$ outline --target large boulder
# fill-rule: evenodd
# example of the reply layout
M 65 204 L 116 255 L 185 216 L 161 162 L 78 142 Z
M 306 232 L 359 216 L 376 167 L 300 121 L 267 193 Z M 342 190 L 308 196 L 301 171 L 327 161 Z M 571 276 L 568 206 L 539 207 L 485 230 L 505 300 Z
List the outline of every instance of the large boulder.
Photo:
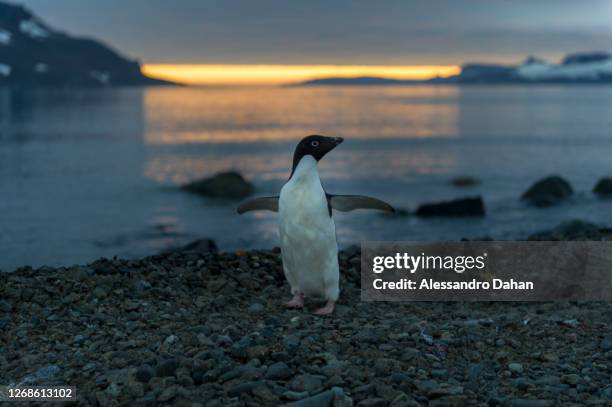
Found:
M 254 190 L 253 185 L 242 177 L 242 175 L 234 171 L 227 171 L 201 180 L 195 181 L 183 186 L 182 189 L 198 194 L 209 197 L 236 199 L 243 198 L 252 194 Z
M 594 193 L 600 196 L 612 197 L 612 178 L 610 178 L 604 177 L 599 180 L 593 189 L 593 193 Z
M 218 248 L 215 241 L 213 239 L 205 238 L 201 238 L 203 239 L 198 239 L 189 243 L 180 249 L 178 251 L 185 252 L 206 253 L 213 252 L 217 252 Z
M 477 178 L 472 176 L 458 176 L 456 177 L 455 177 L 450 180 L 451 184 L 457 187 L 470 187 L 479 185 L 481 183 L 480 179 Z
M 454 217 L 469 216 L 483 216 L 485 213 L 484 203 L 481 197 L 468 197 L 455 200 L 432 203 L 421 204 L 418 208 L 415 214 L 418 216 L 426 217 L 435 216 L 450 216 Z
M 536 182 L 520 197 L 532 205 L 540 207 L 552 206 L 559 203 L 573 195 L 573 190 L 569 182 L 559 176 L 549 176 Z

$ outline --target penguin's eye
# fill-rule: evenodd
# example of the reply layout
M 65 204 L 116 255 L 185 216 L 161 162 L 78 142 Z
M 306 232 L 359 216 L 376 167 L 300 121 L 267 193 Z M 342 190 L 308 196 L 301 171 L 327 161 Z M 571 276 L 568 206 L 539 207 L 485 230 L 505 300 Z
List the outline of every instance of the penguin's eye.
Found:
M 319 145 L 319 141 L 318 141 L 315 140 L 311 142 L 311 146 L 314 147 L 318 147 Z

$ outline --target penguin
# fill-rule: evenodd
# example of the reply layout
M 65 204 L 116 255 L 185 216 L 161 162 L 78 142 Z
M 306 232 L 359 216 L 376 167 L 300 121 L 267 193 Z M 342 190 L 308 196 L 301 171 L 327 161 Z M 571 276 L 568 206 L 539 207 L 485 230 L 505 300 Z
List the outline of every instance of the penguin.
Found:
M 394 208 L 386 202 L 371 197 L 356 195 L 333 195 L 326 192 L 322 186 L 317 167 L 318 162 L 328 153 L 344 141 L 342 137 L 328 137 L 320 135 L 311 135 L 302 139 L 294 149 L 292 170 L 289 178 L 280 191 L 280 195 L 256 198 L 243 203 L 236 209 L 239 214 L 256 210 L 266 210 L 278 212 L 282 262 L 284 274 L 290 286 L 293 298 L 284 305 L 290 308 L 304 308 L 304 297 L 323 297 L 326 301 L 326 305 L 315 312 L 319 315 L 332 314 L 340 293 L 339 280 L 338 246 L 332 210 L 349 211 L 362 208 L 394 212 Z

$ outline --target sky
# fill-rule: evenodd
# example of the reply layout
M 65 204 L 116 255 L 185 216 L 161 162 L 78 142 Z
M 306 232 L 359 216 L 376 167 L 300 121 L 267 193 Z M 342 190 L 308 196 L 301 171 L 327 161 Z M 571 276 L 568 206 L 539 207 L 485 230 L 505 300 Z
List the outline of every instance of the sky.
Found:
M 19 0 L 47 22 L 70 33 L 95 37 L 104 41 L 120 51 L 147 64 L 359 65 L 420 65 L 455 66 L 467 62 L 485 62 L 516 63 L 531 54 L 556 61 L 569 51 L 612 50 L 612 0 L 463 0 L 394 0 L 383 1 L 312 0 L 308 1 L 262 0 Z

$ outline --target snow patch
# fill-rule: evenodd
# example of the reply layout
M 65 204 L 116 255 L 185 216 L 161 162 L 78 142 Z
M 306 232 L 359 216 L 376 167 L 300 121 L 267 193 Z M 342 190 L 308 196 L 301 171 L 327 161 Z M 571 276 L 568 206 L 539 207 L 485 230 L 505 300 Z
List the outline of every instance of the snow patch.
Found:
M 48 65 L 44 63 L 39 63 L 35 65 L 35 72 L 40 73 L 46 73 L 48 70 Z
M 11 66 L 4 64 L 0 63 L 0 76 L 10 76 L 11 72 Z
M 8 45 L 11 43 L 12 37 L 12 33 L 8 31 L 1 29 L 0 30 L 0 44 L 4 45 Z
M 90 71 L 90 76 L 99 82 L 105 85 L 109 83 L 110 79 L 110 75 L 108 72 L 102 71 Z
M 581 63 L 567 64 L 551 64 L 539 61 L 524 64 L 519 66 L 517 70 L 518 75 L 525 79 L 532 80 L 563 79 L 569 79 L 576 80 L 580 79 L 589 80 L 596 80 L 605 75 L 612 75 L 612 58 L 599 61 Z
M 51 34 L 46 29 L 42 27 L 39 23 L 32 19 L 28 20 L 22 20 L 20 23 L 20 29 L 24 34 L 28 35 L 33 38 L 38 39 L 42 39 L 47 37 Z

